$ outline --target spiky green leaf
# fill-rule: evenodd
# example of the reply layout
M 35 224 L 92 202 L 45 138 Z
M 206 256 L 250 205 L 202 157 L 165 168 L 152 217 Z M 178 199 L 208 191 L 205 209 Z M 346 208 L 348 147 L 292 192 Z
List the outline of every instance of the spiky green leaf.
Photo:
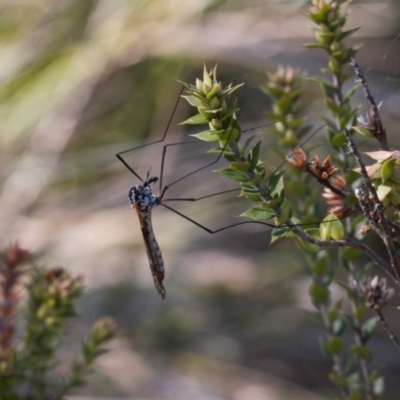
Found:
M 204 124 L 209 122 L 209 120 L 204 116 L 200 114 L 197 114 L 180 123 L 180 125 L 189 124 Z
M 370 130 L 365 127 L 361 125 L 356 125 L 351 128 L 361 135 L 365 137 L 374 137 Z
M 382 181 L 384 182 L 389 179 L 392 175 L 395 168 L 395 164 L 396 162 L 395 158 L 389 158 L 383 162 L 382 167 L 380 172 Z
M 199 133 L 190 135 L 190 136 L 195 137 L 203 141 L 210 142 L 220 141 L 220 136 L 214 132 L 208 130 Z
M 261 139 L 252 149 L 249 154 L 250 167 L 252 171 L 253 170 L 255 169 L 258 163 L 260 150 L 261 143 Z
M 247 174 L 241 171 L 235 170 L 231 168 L 228 167 L 215 171 L 235 181 L 240 182 L 248 182 L 249 180 Z
M 250 170 L 251 166 L 252 165 L 248 162 L 233 162 L 230 164 L 230 168 L 231 168 L 234 170 L 245 172 L 247 172 Z
M 202 96 L 190 95 L 182 95 L 181 97 L 187 100 L 190 105 L 195 107 L 204 106 L 204 98 L 200 97 Z
M 276 216 L 276 212 L 274 208 L 266 206 L 265 204 L 261 204 L 263 205 L 258 205 L 254 206 L 242 214 L 241 215 L 242 217 L 246 217 L 262 221 L 268 220 Z
M 335 240 L 341 240 L 344 238 L 345 234 L 344 228 L 340 220 L 333 214 L 329 214 L 328 216 L 324 218 L 320 225 L 320 234 L 322 239 L 326 241 Z

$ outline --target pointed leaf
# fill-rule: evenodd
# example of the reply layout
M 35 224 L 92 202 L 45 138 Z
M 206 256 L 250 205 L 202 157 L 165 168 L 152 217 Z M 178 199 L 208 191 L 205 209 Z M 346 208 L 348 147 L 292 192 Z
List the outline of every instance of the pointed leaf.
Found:
M 219 135 L 215 134 L 215 133 L 208 130 L 209 131 L 204 131 L 196 134 L 192 134 L 189 136 L 195 137 L 203 141 L 210 142 L 220 141 L 218 140 L 220 139 Z
M 383 162 L 381 170 L 381 178 L 383 182 L 390 178 L 395 168 L 395 166 L 396 160 L 393 158 L 389 158 Z
M 238 171 L 247 172 L 249 171 L 251 166 L 249 162 L 232 162 L 230 165 L 231 168 Z
M 356 125 L 351 128 L 360 134 L 365 137 L 374 137 L 370 130 L 361 125 Z
M 285 171 L 281 171 L 274 174 L 269 178 L 267 187 L 270 194 L 270 195 L 274 197 L 276 195 L 280 197 L 283 195 L 284 188 L 283 179 L 283 175 Z
M 222 92 L 224 96 L 225 95 L 230 95 L 244 85 L 244 83 L 240 83 L 242 84 L 239 84 L 233 87 L 231 87 L 227 89 L 226 89 Z
M 207 154 L 215 154 L 234 157 L 235 155 L 236 157 L 236 153 L 235 153 L 230 150 L 226 148 L 225 149 L 218 147 L 214 148 L 213 148 L 207 151 Z M 192 136 L 194 136 L 193 134 Z
M 180 123 L 180 125 L 187 124 L 204 124 L 209 122 L 209 120 L 207 118 L 200 114 L 197 114 L 184 121 Z
M 248 182 L 249 180 L 248 176 L 244 173 L 240 171 L 238 171 L 228 167 L 228 168 L 221 169 L 216 171 L 222 175 L 226 176 L 231 179 L 238 182 Z
M 324 78 L 315 76 L 313 77 L 307 77 L 306 79 L 309 81 L 322 85 L 332 85 L 330 81 L 329 81 Z
M 257 220 L 262 220 L 260 221 L 268 220 L 276 216 L 276 212 L 273 208 L 267 207 L 264 205 L 257 205 L 248 210 L 239 216 L 251 218 Z
M 331 227 L 329 223 L 324 223 L 326 218 L 321 222 L 320 227 L 319 225 L 321 239 L 325 241 L 325 242 L 329 242 L 331 238 L 331 236 L 330 231 Z
M 310 253 L 315 253 L 319 251 L 320 247 L 304 240 L 298 236 L 297 237 L 298 239 L 304 249 Z M 320 239 L 320 232 L 318 228 L 310 228 L 306 230 L 305 230 L 309 235 L 315 238 Z
M 372 158 L 377 161 L 381 161 L 386 160 L 391 157 L 393 156 L 393 152 L 382 150 L 377 150 L 379 151 L 367 152 L 362 153 L 365 154 L 371 158 Z
M 262 201 L 262 199 L 260 193 L 256 190 L 250 191 L 252 190 L 244 189 L 243 186 L 240 195 L 240 197 L 244 197 L 252 201 L 258 202 Z
M 350 36 L 354 33 L 358 31 L 361 28 L 359 27 L 344 31 L 343 31 L 340 36 L 337 40 L 339 41 L 343 41 L 346 38 Z
M 244 154 L 247 150 L 247 149 L 256 136 L 257 135 L 253 135 L 247 139 L 243 147 L 243 152 Z
M 250 152 L 249 157 L 250 157 L 250 161 L 249 159 L 251 165 L 250 166 L 251 170 L 254 170 L 256 167 L 258 163 L 260 150 L 261 143 L 261 139 L 253 148 Z
M 377 189 L 377 194 L 380 200 L 382 201 L 386 200 L 385 199 L 389 194 L 392 190 L 392 188 L 391 186 L 383 185 L 379 185 Z
M 345 234 L 344 228 L 340 220 L 333 214 L 329 214 L 328 216 L 324 218 L 320 225 L 320 230 L 321 238 L 326 241 L 335 240 L 341 240 L 344 238 Z
M 341 116 L 343 113 L 343 107 L 335 103 L 336 102 L 330 99 L 326 98 L 325 99 L 325 103 L 330 110 L 335 114 L 339 116 Z
M 303 47 L 313 49 L 323 49 L 326 47 L 319 43 L 306 43 L 308 44 L 303 44 Z
M 190 105 L 196 107 L 200 106 L 204 106 L 204 102 L 200 97 L 192 95 L 182 95 L 181 97 L 187 100 Z

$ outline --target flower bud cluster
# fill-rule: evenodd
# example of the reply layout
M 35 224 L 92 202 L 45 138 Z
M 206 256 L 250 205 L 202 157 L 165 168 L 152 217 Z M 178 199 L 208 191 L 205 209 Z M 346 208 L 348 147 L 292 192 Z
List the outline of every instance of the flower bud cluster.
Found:
M 268 117 L 275 121 L 274 127 L 271 132 L 279 136 L 279 145 L 291 149 L 299 145 L 301 138 L 308 132 L 308 128 L 301 128 L 305 118 L 301 116 L 301 111 L 298 105 L 298 102 L 302 92 L 301 82 L 302 76 L 299 70 L 289 67 L 285 67 L 279 66 L 276 71 L 267 73 L 267 84 L 264 88 L 265 93 L 273 100 L 272 111 L 267 113 Z
M 348 48 L 344 44 L 343 39 L 352 34 L 355 30 L 343 31 L 343 28 L 346 23 L 348 15 L 344 10 L 347 6 L 348 2 L 336 0 L 313 0 L 308 17 L 319 26 L 313 30 L 318 43 L 308 46 L 323 48 L 332 56 L 328 64 L 330 72 L 335 73 L 339 73 L 342 65 L 350 62 L 352 56 L 354 56 L 357 49 L 352 47 Z
M 374 310 L 379 311 L 383 309 L 394 295 L 394 288 L 387 288 L 387 282 L 385 278 L 378 278 L 378 276 L 373 277 L 375 278 L 368 277 L 362 284 L 360 289 L 366 300 L 366 305 L 370 308 Z
M 236 119 L 236 113 L 238 110 L 235 105 L 230 99 L 232 93 L 242 86 L 241 84 L 235 86 L 229 85 L 224 89 L 221 84 L 217 79 L 217 69 L 215 66 L 209 73 L 204 66 L 203 79 L 196 79 L 195 85 L 189 84 L 182 82 L 186 89 L 186 93 L 183 97 L 193 106 L 197 108 L 198 114 L 183 122 L 183 124 L 201 124 L 208 123 L 209 130 L 193 136 L 205 141 L 210 141 L 237 142 L 240 137 L 240 127 Z
M 321 164 L 320 159 L 316 156 L 310 161 L 308 161 L 306 153 L 300 148 L 295 148 L 292 155 L 293 159 L 286 157 L 286 162 L 291 166 L 301 171 L 310 173 L 312 175 L 320 181 L 326 181 L 337 171 L 336 167 L 332 165 L 331 158 L 330 156 L 327 156 Z
M 0 343 L 0 373 L 7 373 L 11 366 L 11 360 L 16 323 L 16 311 L 20 298 L 20 290 L 21 288 L 19 284 L 24 271 L 21 267 L 30 258 L 30 252 L 20 247 L 18 243 L 14 242 L 4 251 L 0 253 Z

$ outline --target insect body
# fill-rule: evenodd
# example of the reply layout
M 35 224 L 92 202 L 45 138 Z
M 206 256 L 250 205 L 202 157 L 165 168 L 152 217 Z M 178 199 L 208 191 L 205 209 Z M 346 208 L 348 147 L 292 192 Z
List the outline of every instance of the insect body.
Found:
M 129 191 L 129 197 L 132 207 L 134 207 L 138 215 L 149 261 L 150 267 L 153 277 L 155 286 L 158 292 L 164 300 L 166 292 L 162 282 L 163 282 L 165 272 L 164 268 L 164 264 L 161 251 L 155 238 L 152 225 L 151 214 L 152 209 L 160 205 L 161 201 L 160 196 L 154 195 L 151 189 L 150 184 L 158 182 L 158 177 L 148 177 L 140 184 L 132 187 Z

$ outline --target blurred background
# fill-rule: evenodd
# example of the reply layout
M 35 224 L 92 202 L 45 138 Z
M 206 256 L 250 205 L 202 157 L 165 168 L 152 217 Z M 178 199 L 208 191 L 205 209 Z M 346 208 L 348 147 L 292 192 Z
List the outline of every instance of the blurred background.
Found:
M 83 318 L 71 327 L 62 357 L 66 364 L 95 319 L 106 314 L 117 320 L 120 336 L 110 344 L 110 352 L 101 357 L 89 384 L 71 399 L 232 399 L 236 400 L 305 399 L 311 400 L 337 398 L 326 376 L 331 364 L 320 353 L 318 338 L 322 335 L 307 296 L 308 282 L 301 254 L 289 240 L 269 246 L 270 233 L 264 228 L 248 225 L 211 235 L 161 206 L 153 212 L 155 233 L 166 263 L 166 298 L 163 302 L 154 288 L 137 217 L 128 204 L 128 189 L 139 182 L 114 156 L 118 152 L 158 140 L 163 136 L 181 88 L 177 80 L 190 81 L 202 76 L 203 61 L 210 68 L 217 63 L 221 81 L 239 83 L 246 79 L 246 89 L 239 93 L 242 127 L 249 129 L 269 123 L 264 116 L 270 102 L 259 88 L 265 83 L 265 73 L 283 63 L 316 75 L 326 59 L 322 52 L 302 48 L 302 44 L 313 42 L 311 24 L 305 16 L 308 1 L 250 0 L 16 0 L 0 2 L 0 145 L 0 219 L 2 248 L 14 240 L 37 254 L 37 265 L 62 266 L 85 276 L 87 291 L 79 306 Z M 399 119 L 399 79 L 400 3 L 395 0 L 352 2 L 348 28 L 361 27 L 351 43 L 364 43 L 357 57 L 378 102 L 383 100 L 382 113 L 388 131 L 394 133 Z M 232 223 L 249 207 L 231 196 L 220 196 L 204 202 L 174 204 L 178 210 L 213 230 Z M 167 184 L 212 160 L 200 144 L 168 147 L 162 183 Z M 197 197 L 231 188 L 232 183 L 211 171 L 216 164 L 172 186 L 167 197 Z M 375 342 L 377 363 L 387 366 L 387 398 L 396 398 L 400 363 L 384 333 Z M 140 176 L 159 175 L 162 143 L 133 151 L 125 159 Z M 182 100 L 178 105 L 165 141 L 172 144 L 187 139 L 188 129 L 177 125 L 194 113 Z M 271 171 L 280 164 L 271 138 L 265 137 L 262 157 Z M 304 102 L 310 110 L 320 110 L 319 88 L 311 83 L 305 87 Z M 360 91 L 360 105 L 365 103 Z

